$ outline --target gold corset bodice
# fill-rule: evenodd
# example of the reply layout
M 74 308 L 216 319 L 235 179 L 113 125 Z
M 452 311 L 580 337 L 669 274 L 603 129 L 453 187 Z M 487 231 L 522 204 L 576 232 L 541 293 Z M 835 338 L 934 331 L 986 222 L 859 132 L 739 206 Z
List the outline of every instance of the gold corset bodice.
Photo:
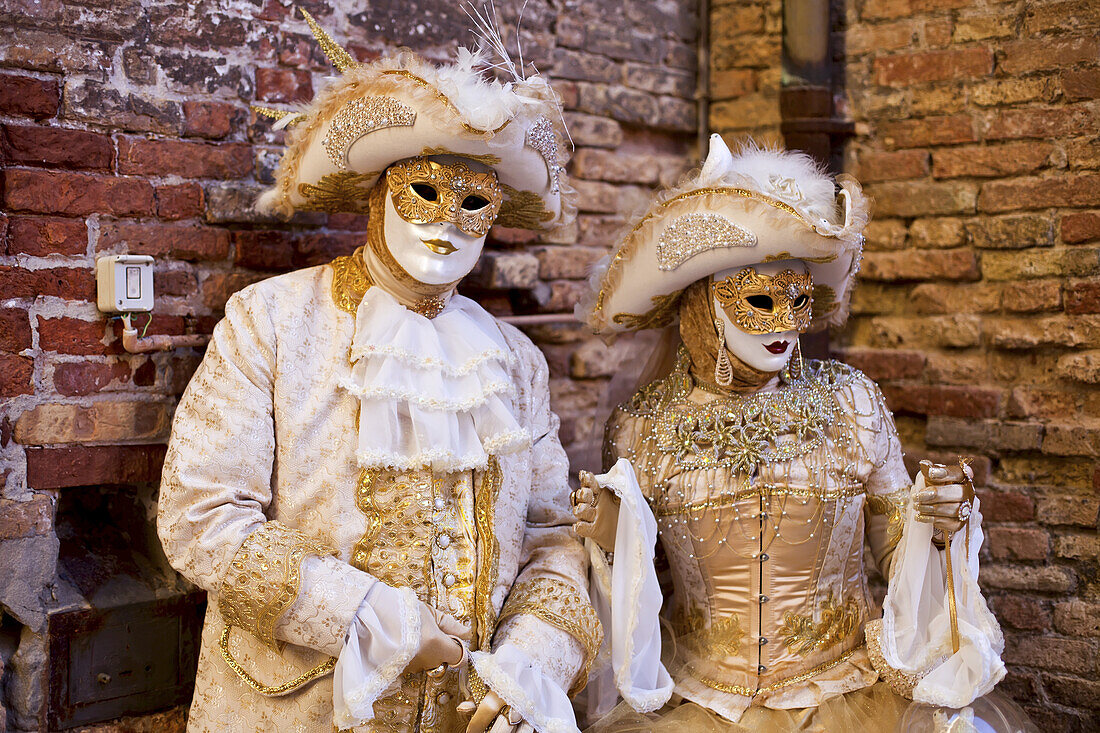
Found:
M 668 378 L 645 389 L 621 407 L 609 424 L 608 457 L 628 457 L 657 519 L 660 538 L 672 569 L 673 595 L 669 613 L 676 643 L 670 671 L 678 681 L 688 677 L 712 690 L 757 700 L 804 683 L 814 676 L 844 664 L 862 645 L 863 625 L 872 613 L 863 559 L 868 493 L 884 494 L 908 484 L 891 419 L 875 386 L 858 372 L 836 362 L 812 362 L 804 375 L 746 397 L 722 398 L 698 389 L 681 365 Z M 891 538 L 885 519 L 872 525 L 872 542 L 884 555 Z

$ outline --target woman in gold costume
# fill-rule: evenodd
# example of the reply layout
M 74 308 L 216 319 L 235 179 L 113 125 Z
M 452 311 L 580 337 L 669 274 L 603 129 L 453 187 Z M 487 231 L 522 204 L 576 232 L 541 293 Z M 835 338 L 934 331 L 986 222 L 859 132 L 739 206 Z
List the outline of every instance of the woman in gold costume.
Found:
M 668 326 L 666 375 L 644 386 L 615 410 L 606 428 L 605 475 L 581 474 L 581 488 L 573 494 L 576 531 L 591 540 L 596 605 L 602 612 L 610 653 L 610 670 L 590 687 L 590 709 L 600 719 L 595 730 L 786 731 L 892 731 L 911 699 L 958 709 L 990 691 L 1003 675 L 1001 632 L 974 583 L 982 530 L 969 467 L 925 464 L 915 483 L 907 473 L 893 419 L 875 383 L 841 362 L 802 360 L 799 333 L 844 322 L 870 207 L 855 180 L 834 181 L 804 155 L 749 147 L 734 156 L 716 134 L 703 169 L 676 189 L 662 193 L 592 279 L 592 294 L 577 313 L 599 334 Z M 890 585 L 882 619 L 868 589 L 864 544 Z M 653 547 L 658 535 L 671 566 L 672 596 L 664 600 L 653 567 Z M 625 699 L 610 715 L 617 693 Z

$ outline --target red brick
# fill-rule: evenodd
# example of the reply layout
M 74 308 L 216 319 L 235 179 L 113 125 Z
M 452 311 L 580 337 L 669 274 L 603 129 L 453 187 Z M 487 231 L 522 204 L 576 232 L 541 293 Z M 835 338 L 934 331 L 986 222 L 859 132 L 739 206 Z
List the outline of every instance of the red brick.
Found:
M 131 366 L 125 361 L 101 362 L 83 362 L 65 362 L 57 364 L 54 370 L 53 382 L 58 393 L 67 396 L 80 396 L 99 392 L 114 381 L 125 383 L 131 382 Z
M 197 281 L 194 273 L 187 269 L 175 269 L 173 270 L 154 270 L 154 291 L 157 296 L 188 296 L 197 291 Z
M 975 253 L 968 249 L 954 249 L 952 250 L 904 250 L 892 252 L 869 252 L 865 254 L 861 274 L 862 278 L 873 281 L 906 281 L 939 279 L 976 281 L 982 276 Z
M 991 552 L 995 559 L 1043 560 L 1050 554 L 1050 539 L 1046 530 L 1009 527 L 992 527 L 989 531 L 989 539 Z
M 933 161 L 933 175 L 938 178 L 950 178 L 966 176 L 983 177 L 996 177 L 1014 175 L 1032 171 L 1043 166 L 1054 151 L 1054 146 L 1046 142 L 1024 142 L 995 146 L 969 147 L 951 148 L 934 152 L 932 157 Z
M 203 210 L 203 191 L 201 187 L 192 183 L 185 184 L 157 186 L 156 190 L 157 208 L 157 216 L 163 219 L 174 220 L 199 216 Z
M 901 150 L 903 151 L 885 152 L 866 151 L 859 156 L 858 179 L 865 183 L 869 182 L 918 178 L 925 176 L 929 172 L 928 157 L 928 152 L 919 150 Z
M 972 47 L 968 48 L 895 55 L 874 59 L 871 66 L 876 84 L 897 87 L 936 81 L 971 79 L 989 74 L 993 67 L 993 54 L 987 47 Z
M 49 318 L 38 316 L 39 347 L 44 351 L 55 351 L 60 353 L 90 355 L 95 354 L 116 354 L 121 352 L 120 345 L 114 342 L 113 334 L 105 320 L 89 321 L 65 317 Z
M 140 445 L 75 446 L 57 447 L 30 447 L 26 449 L 28 487 L 36 489 L 53 489 L 104 484 L 125 484 L 154 482 L 159 481 L 166 446 L 158 444 Z
M 951 144 L 975 141 L 973 122 L 968 115 L 954 115 L 882 123 L 878 125 L 878 136 L 888 147 L 909 148 Z
M 264 278 L 255 274 L 239 271 L 211 273 L 202 283 L 203 299 L 203 304 L 208 308 L 215 311 L 222 311 L 226 302 L 230 296 L 247 286 Z
M 35 494 L 26 501 L 19 501 L 0 499 L 0 540 L 16 539 L 43 535 L 52 532 L 54 508 L 51 497 L 43 494 Z
M 1024 522 L 1033 520 L 1035 516 L 1035 504 L 1031 497 L 1021 491 L 1003 491 L 981 490 L 977 492 L 981 502 L 981 511 L 985 520 L 991 522 Z
M 97 247 L 98 251 L 121 250 L 134 254 L 147 254 L 155 256 L 170 256 L 175 259 L 190 260 L 220 260 L 226 258 L 229 252 L 230 233 L 225 230 L 207 227 L 186 225 L 168 225 L 114 221 L 103 223 Z
M 364 235 L 356 233 L 307 233 L 297 239 L 295 247 L 294 267 L 308 267 L 327 263 L 340 256 L 350 255 L 359 246 L 363 243 Z
M 242 267 L 261 270 L 286 270 L 294 267 L 295 249 L 293 233 L 282 231 L 240 231 L 234 233 L 233 237 L 236 250 L 235 265 Z
M 91 269 L 61 268 L 53 268 L 33 270 L 7 266 L 0 266 L 0 293 L 9 298 L 34 298 L 40 296 L 50 296 L 73 300 L 94 300 L 96 294 L 94 274 Z
M 40 165 L 63 168 L 84 169 L 109 169 L 114 159 L 114 143 L 109 136 L 92 132 L 56 127 L 3 125 L 3 152 L 6 159 L 12 163 L 26 165 Z
M 87 226 L 83 220 L 37 217 L 14 217 L 11 221 L 7 250 L 10 255 L 23 254 L 33 256 L 46 256 L 51 254 L 78 255 L 86 253 L 88 242 Z
M 899 412 L 929 415 L 942 415 L 954 417 L 989 418 L 998 416 L 1004 395 L 1003 390 L 983 387 L 943 385 L 909 385 L 901 386 L 883 385 L 883 391 L 892 410 Z
M 1079 135 L 1082 130 L 1095 129 L 1100 123 L 1100 111 L 1083 104 L 1056 108 L 1044 108 L 1032 107 L 1020 109 L 1001 109 L 989 113 L 987 117 L 988 128 L 985 134 L 987 140 L 1022 138 L 1052 139 Z
M 1045 689 L 1053 702 L 1069 706 L 1089 708 L 1093 710 L 1100 710 L 1100 682 L 1094 677 L 1084 678 L 1044 674 L 1042 677 Z M 1085 722 L 1076 730 L 1095 730 L 1095 725 L 1098 720 L 1097 716 L 1092 716 L 1090 722 Z
M 1060 175 L 1050 178 L 1023 178 L 983 183 L 977 204 L 982 211 L 999 212 L 1020 209 L 1038 209 L 1054 207 L 1075 207 L 1100 205 L 1100 175 Z
M 223 138 L 231 134 L 236 129 L 244 126 L 245 115 L 243 110 L 230 104 L 214 102 L 188 101 L 183 104 L 184 120 L 183 130 L 185 135 L 214 139 Z
M 1009 595 L 999 595 L 989 598 L 992 609 L 999 622 L 1017 629 L 1041 631 L 1049 630 L 1051 626 L 1050 616 L 1037 599 L 1025 596 Z
M 248 175 L 252 169 L 252 159 L 251 146 L 241 143 L 215 144 L 165 140 L 150 140 L 135 138 L 122 138 L 119 142 L 119 156 L 118 165 L 120 173 L 153 176 L 176 175 L 185 178 L 237 179 Z
M 886 349 L 846 349 L 842 356 L 845 362 L 862 371 L 873 380 L 911 379 L 921 376 L 924 370 L 926 358 L 921 352 Z
M 120 216 L 153 215 L 155 203 L 152 186 L 147 181 L 130 178 L 120 178 L 67 172 L 24 169 L 12 169 L 4 172 L 4 202 L 10 210 L 74 215 L 111 214 Z
M 1084 63 L 1095 63 L 1100 56 L 1100 41 L 1090 35 L 1065 39 L 1057 38 L 1040 38 L 1024 39 L 1006 43 L 1002 48 L 1003 56 L 1000 60 L 999 66 L 1000 70 L 1013 75 L 1025 72 L 1074 66 Z
M 1067 100 L 1072 102 L 1100 98 L 1100 70 L 1094 68 L 1063 72 L 1061 79 L 1063 93 Z
M 1074 636 L 1085 636 L 1100 637 L 1100 604 L 1083 602 L 1078 600 L 1072 600 L 1056 604 L 1054 612 L 1054 622 L 1056 627 L 1061 633 Z
M 1071 314 L 1100 313 L 1100 277 L 1073 281 L 1066 284 L 1065 295 L 1065 312 Z
M 1084 213 L 1066 214 L 1062 217 L 1060 225 L 1061 237 L 1063 242 L 1075 244 L 1092 241 L 1100 238 L 1100 213 L 1092 212 L 1082 212 Z
M 12 397 L 21 395 L 34 393 L 33 376 L 34 363 L 33 358 L 8 354 L 0 354 L 0 398 Z
M 19 116 L 25 116 L 41 119 L 54 116 L 59 108 L 60 98 L 60 85 L 55 79 L 43 79 L 11 74 L 0 74 L 0 113 Z
M 277 103 L 308 102 L 313 96 L 312 78 L 309 72 L 304 70 L 257 68 L 256 73 L 256 96 L 258 100 Z
M 29 316 L 27 310 L 20 308 L 0 308 L 0 350 L 12 353 L 16 353 L 31 347 L 32 339 Z
M 1005 662 L 1052 670 L 1062 671 L 1079 674 L 1089 674 L 1093 671 L 1095 650 L 1092 643 L 1084 640 L 1065 639 L 1054 636 L 1016 635 L 1007 637 L 1003 657 Z

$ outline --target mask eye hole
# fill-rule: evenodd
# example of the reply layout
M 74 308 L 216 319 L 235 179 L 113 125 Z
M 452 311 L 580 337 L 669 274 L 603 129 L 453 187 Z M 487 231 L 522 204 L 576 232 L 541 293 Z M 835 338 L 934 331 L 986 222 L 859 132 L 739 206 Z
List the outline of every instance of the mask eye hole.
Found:
M 801 308 L 806 305 L 809 301 L 809 297 L 805 294 L 800 294 L 795 300 L 793 304 L 795 308 Z
M 435 188 L 430 185 L 423 183 L 413 183 L 411 186 L 412 190 L 421 198 L 432 203 L 438 199 L 438 193 Z
M 746 297 L 745 300 L 755 309 L 766 311 L 771 311 L 774 307 L 773 299 L 769 296 L 765 295 L 752 295 Z
M 489 204 L 489 201 L 484 197 L 476 195 L 470 195 L 464 199 L 461 205 L 464 210 L 471 211 L 480 210 Z

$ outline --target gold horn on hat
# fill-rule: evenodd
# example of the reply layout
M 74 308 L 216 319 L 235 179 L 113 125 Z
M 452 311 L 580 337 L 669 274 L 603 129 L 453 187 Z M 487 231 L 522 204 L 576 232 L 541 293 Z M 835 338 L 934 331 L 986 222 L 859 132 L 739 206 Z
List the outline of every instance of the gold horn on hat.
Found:
M 307 11 L 299 7 L 297 8 L 309 26 L 313 35 L 326 56 L 337 70 L 343 72 L 348 68 L 356 65 L 356 61 L 347 51 L 334 41 L 330 35 L 325 31 Z

